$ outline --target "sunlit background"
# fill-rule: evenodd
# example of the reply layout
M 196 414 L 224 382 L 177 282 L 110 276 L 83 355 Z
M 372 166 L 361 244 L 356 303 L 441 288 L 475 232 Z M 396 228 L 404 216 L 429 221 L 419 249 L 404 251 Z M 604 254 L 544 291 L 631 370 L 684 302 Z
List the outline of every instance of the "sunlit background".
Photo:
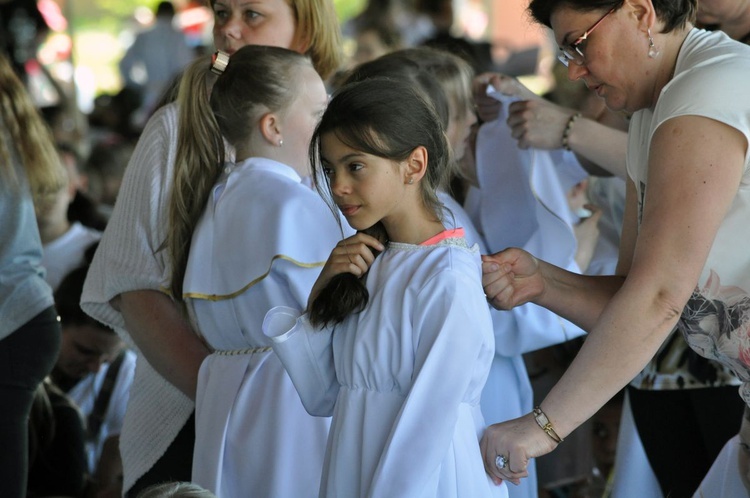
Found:
M 38 6 L 51 30 L 39 53 L 39 62 L 70 90 L 74 88 L 79 107 L 85 112 L 90 112 L 95 97 L 104 93 L 115 93 L 123 86 L 117 65 L 137 32 L 146 28 L 154 21 L 153 9 L 158 2 L 150 0 L 38 0 Z M 530 23 L 524 11 L 527 0 L 454 0 L 455 22 L 454 33 L 472 39 L 492 42 L 495 60 L 501 63 L 512 55 L 532 51 L 537 63 L 531 74 L 525 76 L 541 91 L 545 85 L 544 79 L 539 80 L 539 75 L 544 76 L 545 34 L 540 28 Z M 177 11 L 176 22 L 196 47 L 211 45 L 212 12 L 202 2 L 187 0 L 173 0 Z M 366 0 L 334 0 L 338 16 L 342 23 L 356 15 L 364 8 Z M 37 100 L 42 104 L 54 99 L 55 95 L 43 78 L 32 78 L 32 89 Z M 345 50 L 352 51 L 352 43 L 349 39 L 345 44 Z

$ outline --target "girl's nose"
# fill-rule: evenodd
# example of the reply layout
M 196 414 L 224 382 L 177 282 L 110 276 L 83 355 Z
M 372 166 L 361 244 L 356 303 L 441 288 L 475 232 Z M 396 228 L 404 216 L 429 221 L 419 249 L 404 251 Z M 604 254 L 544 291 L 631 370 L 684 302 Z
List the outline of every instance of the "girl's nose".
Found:
M 330 180 L 331 184 L 331 189 L 334 195 L 339 196 L 345 195 L 351 192 L 351 186 L 349 182 L 344 178 L 342 178 L 342 175 L 336 175 Z

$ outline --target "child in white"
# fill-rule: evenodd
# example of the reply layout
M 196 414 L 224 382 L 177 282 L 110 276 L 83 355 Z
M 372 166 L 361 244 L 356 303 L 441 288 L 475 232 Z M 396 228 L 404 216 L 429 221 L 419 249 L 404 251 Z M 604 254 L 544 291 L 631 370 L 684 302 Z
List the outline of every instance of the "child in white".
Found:
M 308 415 L 285 370 L 260 329 L 266 312 L 276 305 L 303 307 L 331 249 L 340 240 L 342 231 L 319 195 L 301 180 L 309 171 L 308 146 L 315 126 L 329 99 L 322 81 L 307 58 L 289 50 L 269 47 L 247 46 L 234 53 L 213 87 L 209 102 L 201 89 L 227 59 L 221 52 L 211 68 L 194 64 L 184 78 L 180 96 L 182 116 L 195 116 L 180 123 L 180 133 L 185 138 L 178 147 L 177 180 L 171 205 L 168 247 L 176 263 L 172 284 L 173 295 L 181 296 L 196 329 L 214 352 L 200 365 L 196 401 L 196 437 L 192 475 L 193 481 L 223 498 L 243 498 L 249 496 L 300 498 L 316 496 L 330 420 Z M 236 150 L 236 163 L 220 162 L 223 135 Z M 184 214 L 206 205 L 198 221 Z M 197 161 L 197 150 L 207 150 L 205 162 Z M 296 462 L 305 462 L 297 467 L 290 479 L 289 467 Z M 188 256 L 184 237 L 191 237 Z M 209 130 L 203 139 L 200 130 Z
M 468 248 L 461 229 L 446 230 L 440 219 L 443 208 L 435 193 L 449 173 L 446 136 L 432 108 L 408 83 L 375 78 L 344 86 L 333 98 L 313 138 L 311 158 L 320 152 L 320 164 L 313 170 L 319 188 L 327 176 L 331 197 L 352 227 L 363 231 L 337 244 L 314 287 L 306 313 L 287 307 L 273 308 L 266 317 L 264 327 L 310 414 L 333 417 L 320 491 L 322 497 L 469 497 L 508 496 L 504 484 L 495 487 L 484 472 L 478 441 L 485 427 L 478 402 L 495 352 L 490 314 L 481 286 L 481 264 L 477 248 Z

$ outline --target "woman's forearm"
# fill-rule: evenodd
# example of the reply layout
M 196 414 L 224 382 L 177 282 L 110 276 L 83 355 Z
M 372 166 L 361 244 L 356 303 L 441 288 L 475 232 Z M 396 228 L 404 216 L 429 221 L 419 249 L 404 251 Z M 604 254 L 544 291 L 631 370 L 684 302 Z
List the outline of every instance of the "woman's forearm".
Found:
M 618 276 L 591 276 L 574 273 L 539 260 L 540 270 L 544 279 L 544 292 L 533 302 L 544 307 L 575 324 L 584 330 L 591 331 L 599 319 L 603 310 L 624 282 L 624 277 Z
M 671 294 L 631 285 L 625 287 L 612 299 L 610 304 L 602 313 L 599 321 L 586 338 L 582 348 L 564 375 L 542 403 L 543 408 L 559 433 L 564 437 L 589 418 L 636 375 L 650 360 L 673 329 L 679 317 L 679 305 L 659 297 Z
M 627 144 L 627 132 L 600 123 L 591 119 L 580 118 L 572 125 L 568 138 L 568 145 L 576 154 L 590 161 L 594 164 L 621 178 L 627 178 L 626 164 L 625 160 Z
M 120 294 L 117 304 L 124 318 L 126 327 L 132 338 L 145 357 L 156 371 L 190 398 L 195 400 L 198 373 L 201 363 L 210 353 L 209 349 L 195 332 L 170 297 L 163 293 L 153 290 L 140 290 Z

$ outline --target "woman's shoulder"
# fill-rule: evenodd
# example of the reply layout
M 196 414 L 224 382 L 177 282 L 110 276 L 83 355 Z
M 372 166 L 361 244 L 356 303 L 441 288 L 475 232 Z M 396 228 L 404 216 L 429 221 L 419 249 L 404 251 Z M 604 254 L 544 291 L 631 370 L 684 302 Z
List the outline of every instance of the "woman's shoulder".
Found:
M 707 32 L 702 30 L 692 30 L 688 37 L 678 59 L 674 77 L 664 88 L 654 111 L 654 119 L 653 123 L 657 125 L 672 117 L 683 115 L 695 115 L 708 117 L 735 126 L 739 126 L 750 118 L 750 93 L 737 90 L 745 86 L 750 77 L 750 47 L 730 39 L 722 33 Z
M 735 85 L 738 81 L 745 81 L 750 73 L 750 46 L 744 44 L 731 39 L 724 32 L 710 32 L 694 28 L 688 35 L 679 54 L 675 69 L 674 78 L 667 87 L 678 85 L 691 88 L 698 91 L 705 89 L 715 94 L 719 93 L 715 86 Z

